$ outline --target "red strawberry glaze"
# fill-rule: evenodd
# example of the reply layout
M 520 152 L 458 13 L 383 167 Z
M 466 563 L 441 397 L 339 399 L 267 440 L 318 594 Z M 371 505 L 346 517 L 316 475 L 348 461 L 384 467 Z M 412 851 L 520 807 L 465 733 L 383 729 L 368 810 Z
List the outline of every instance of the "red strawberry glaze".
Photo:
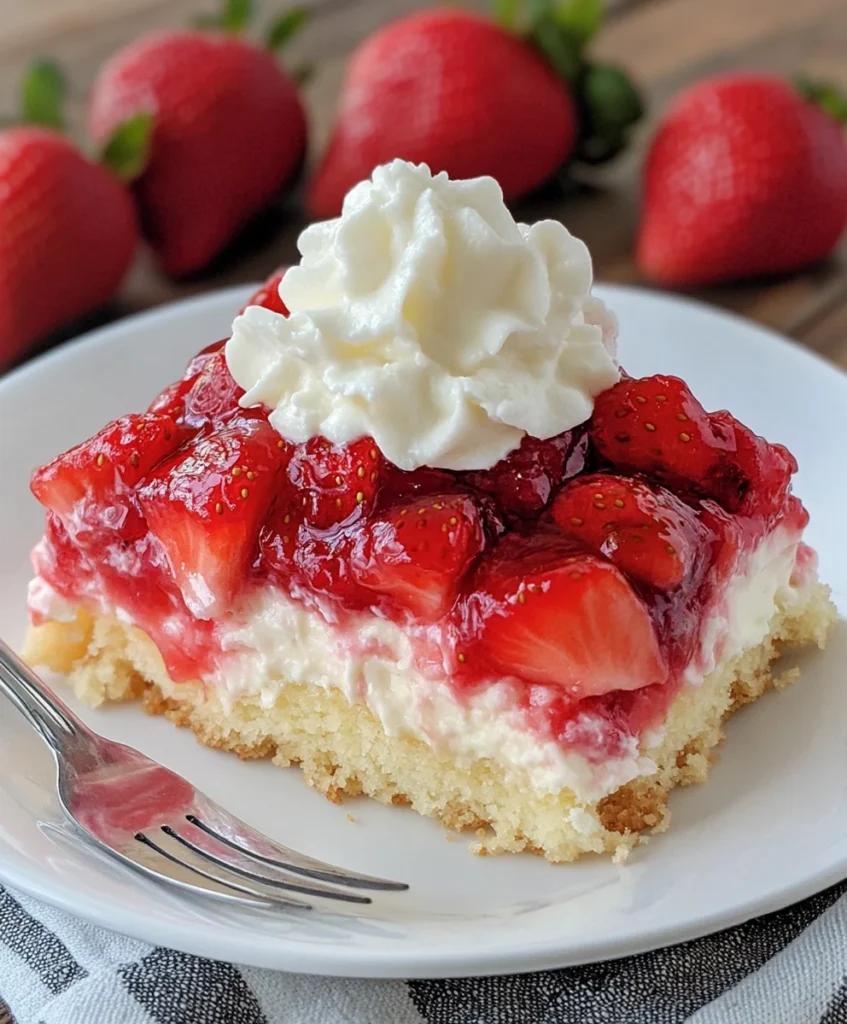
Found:
M 381 645 L 357 640 L 363 615 L 391 620 L 411 639 L 418 671 L 426 678 L 447 678 L 458 700 L 467 701 L 495 681 L 507 686 L 529 729 L 597 762 L 634 753 L 639 736 L 662 720 L 698 653 L 704 621 L 719 608 L 729 580 L 746 569 L 751 554 L 772 530 L 797 539 L 809 518 L 788 487 L 794 459 L 724 414 L 706 414 L 680 381 L 670 378 L 628 379 L 603 395 L 591 427 L 545 442 L 528 441 L 485 475 L 422 469 L 407 474 L 387 462 L 369 437 L 340 448 L 320 439 L 293 446 L 272 432 L 262 408 L 244 410 L 217 345 L 192 362 L 181 384 L 164 392 L 153 418 L 133 420 L 121 437 L 156 428 L 156 453 L 114 446 L 114 425 L 35 474 L 33 487 L 49 510 L 45 536 L 34 552 L 35 573 L 61 597 L 105 612 L 117 610 L 154 639 L 175 682 L 225 673 L 231 647 L 224 635 L 242 622 L 242 598 L 273 588 L 330 622 L 340 651 L 362 658 L 386 653 Z M 809 572 L 814 556 L 801 545 L 796 574 Z M 77 524 L 93 521 L 98 530 L 78 533 Z M 36 601 L 31 610 L 35 622 L 46 614 Z M 214 591 L 207 602 L 197 600 L 205 585 Z M 130 511 L 114 519 L 112 507 Z

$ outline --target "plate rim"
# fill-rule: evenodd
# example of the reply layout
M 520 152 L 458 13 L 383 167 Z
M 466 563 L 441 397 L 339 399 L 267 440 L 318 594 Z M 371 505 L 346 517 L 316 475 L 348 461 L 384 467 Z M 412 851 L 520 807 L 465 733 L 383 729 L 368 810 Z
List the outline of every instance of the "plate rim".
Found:
M 694 919 L 647 928 L 637 939 L 605 937 L 564 949 L 551 935 L 537 946 L 524 942 L 511 951 L 497 950 L 464 956 L 457 964 L 455 953 L 445 954 L 434 948 L 416 949 L 413 942 L 398 941 L 391 950 L 320 943 L 313 945 L 290 943 L 285 936 L 243 931 L 234 939 L 224 928 L 209 931 L 208 935 L 194 923 L 173 929 L 168 935 L 166 945 L 189 953 L 290 972 L 340 977 L 403 978 L 467 977 L 524 972 L 598 962 L 642 953 L 707 935 L 782 908 L 824 890 L 847 876 L 847 856 L 768 893 Z M 28 386 L 29 378 L 56 364 L 71 363 L 81 352 L 117 341 L 128 328 L 171 318 L 175 314 L 231 299 L 235 309 L 256 285 L 245 284 L 216 289 L 140 311 L 90 331 L 15 368 L 0 381 L 0 403 L 11 389 Z M 155 945 L 161 942 L 161 929 L 147 919 L 131 917 L 104 898 L 88 892 L 83 906 L 74 902 L 71 889 L 43 877 L 36 866 L 23 861 L 17 870 L 3 858 L 5 845 L 0 840 L 0 878 L 2 882 L 42 902 L 98 926 Z M 659 302 L 722 319 L 777 345 L 784 355 L 807 365 L 810 372 L 825 370 L 847 384 L 847 374 L 842 368 L 773 329 L 739 314 L 694 298 L 650 288 L 597 282 L 597 292 L 614 302 L 616 296 Z

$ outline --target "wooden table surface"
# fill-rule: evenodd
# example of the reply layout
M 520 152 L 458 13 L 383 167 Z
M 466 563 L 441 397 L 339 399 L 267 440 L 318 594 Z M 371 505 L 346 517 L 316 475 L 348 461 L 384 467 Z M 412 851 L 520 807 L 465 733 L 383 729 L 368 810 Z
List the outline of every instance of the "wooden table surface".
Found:
M 847 2 L 843 0 L 610 0 L 607 23 L 593 50 L 596 58 L 625 64 L 646 89 L 651 115 L 639 131 L 635 147 L 621 160 L 598 175 L 590 187 L 566 198 L 559 194 L 519 205 L 515 212 L 525 221 L 548 215 L 561 219 L 589 244 L 599 280 L 639 283 L 631 252 L 637 215 L 639 165 L 653 123 L 670 97 L 685 84 L 710 73 L 736 67 L 755 68 L 790 75 L 800 72 L 831 80 L 847 91 Z M 17 82 L 31 57 L 48 54 L 62 63 L 71 81 L 72 122 L 80 126 L 87 91 L 100 64 L 113 50 L 150 28 L 185 24 L 192 15 L 216 6 L 213 0 L 0 0 L 0 116 L 15 112 Z M 741 285 L 712 288 L 694 293 L 700 298 L 744 314 L 780 330 L 847 368 L 847 237 L 837 256 L 800 275 Z M 289 51 L 291 65 L 309 61 L 317 69 L 305 92 L 312 126 L 311 159 L 325 145 L 346 57 L 362 38 L 391 17 L 425 5 L 420 0 L 308 0 L 313 17 Z M 296 238 L 304 223 L 295 198 L 263 235 L 229 254 L 216 269 L 189 283 L 166 282 L 142 252 L 121 294 L 105 316 L 113 317 L 203 290 L 263 277 L 272 267 L 296 259 Z M 284 5 L 265 0 L 259 6 L 268 18 Z M 486 9 L 488 0 L 465 0 L 465 5 Z
M 801 72 L 833 80 L 847 91 L 847 0 L 610 0 L 607 23 L 593 50 L 597 58 L 624 63 L 644 86 L 650 105 L 650 119 L 639 129 L 637 143 L 625 157 L 596 176 L 591 187 L 569 197 L 556 195 L 518 205 L 515 212 L 525 221 L 548 215 L 559 218 L 591 248 L 599 280 L 634 283 L 640 280 L 631 257 L 637 213 L 639 165 L 655 119 L 678 88 L 706 74 L 733 67 L 758 68 L 789 75 Z M 72 120 L 80 125 L 86 94 L 99 65 L 114 49 L 152 27 L 181 25 L 201 10 L 215 9 L 215 0 L 0 0 L 0 116 L 14 112 L 18 79 L 29 60 L 37 54 L 50 54 L 64 65 L 72 86 Z M 788 334 L 847 367 L 847 237 L 838 255 L 826 263 L 789 278 L 700 290 L 698 297 L 744 314 Z M 312 62 L 317 70 L 306 92 L 312 127 L 311 158 L 320 152 L 328 135 L 345 60 L 354 46 L 376 26 L 405 11 L 424 6 L 419 0 L 308 0 L 313 18 L 290 49 L 290 63 Z M 213 287 L 262 278 L 273 266 L 296 259 L 295 241 L 304 221 L 296 198 L 274 217 L 265 234 L 232 251 L 214 270 L 191 282 L 174 284 L 164 280 L 142 252 L 120 296 L 104 316 L 113 317 Z M 289 0 L 259 0 L 267 19 Z M 465 0 L 465 5 L 486 9 L 489 0 Z

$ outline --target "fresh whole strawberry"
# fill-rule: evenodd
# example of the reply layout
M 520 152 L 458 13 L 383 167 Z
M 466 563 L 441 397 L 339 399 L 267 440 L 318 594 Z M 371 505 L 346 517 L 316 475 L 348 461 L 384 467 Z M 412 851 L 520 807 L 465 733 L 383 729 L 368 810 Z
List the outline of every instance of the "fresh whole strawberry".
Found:
M 793 271 L 822 259 L 832 251 L 847 224 L 847 145 L 842 122 L 847 121 L 847 104 L 826 87 L 807 86 L 802 91 L 781 78 L 746 72 L 706 80 L 684 91 L 672 105 L 651 143 L 644 170 L 641 219 L 637 243 L 637 262 L 644 275 L 671 286 L 699 285 L 726 279 Z
M 265 421 L 255 420 L 211 434 L 199 434 L 145 480 L 138 490 L 139 502 L 150 529 L 163 545 L 174 577 L 191 612 L 203 620 L 225 611 L 240 587 L 258 548 L 259 532 L 276 493 L 278 477 L 284 465 L 284 453 L 278 446 L 279 436 Z
M 145 524 L 137 509 L 132 493 L 139 481 L 178 448 L 186 436 L 169 415 L 147 413 L 127 415 L 108 425 L 98 433 L 34 472 L 31 482 L 31 489 L 36 498 L 60 519 L 69 535 L 81 546 L 102 541 L 105 535 L 117 535 L 125 541 L 137 540 L 145 531 Z
M 336 124 L 327 150 L 309 190 L 310 212 L 318 218 L 337 216 L 345 193 L 380 165 L 396 158 L 429 165 L 433 172 L 446 171 L 453 179 L 490 175 L 497 179 L 509 201 L 549 180 L 576 150 L 588 159 L 608 159 L 624 145 L 628 128 L 642 113 L 636 92 L 617 69 L 587 65 L 581 52 L 599 25 L 599 5 L 581 0 L 551 0 L 533 4 L 529 23 L 506 11 L 506 25 L 454 7 L 428 9 L 393 22 L 367 39 L 353 55 L 343 84 Z
M 468 494 L 447 493 L 410 501 L 392 508 L 383 515 L 371 518 L 364 526 L 358 538 L 351 562 L 352 574 L 358 583 L 388 600 L 389 604 L 405 609 L 420 621 L 434 621 L 445 615 L 452 606 L 465 576 L 484 547 L 484 535 L 479 510 Z
M 61 134 L 64 85 L 58 69 L 44 63 L 33 66 L 25 79 L 22 96 L 23 118 L 28 123 L 0 131 L 0 369 L 22 355 L 33 342 L 67 322 L 105 303 L 115 294 L 132 261 L 138 238 L 136 215 L 129 195 L 111 168 L 87 159 Z
M 486 555 L 468 587 L 468 595 L 459 605 L 457 656 L 460 671 L 479 672 L 480 665 L 529 683 L 557 685 L 569 698 L 578 699 L 615 690 L 630 690 L 665 681 L 667 673 L 650 614 L 621 572 L 607 558 L 588 552 L 567 536 L 540 528 L 530 536 L 508 535 L 493 552 Z
M 550 509 L 551 518 L 557 525 L 590 548 L 603 554 L 627 575 L 664 591 L 672 590 L 690 577 L 698 558 L 706 546 L 708 534 L 693 509 L 667 490 L 638 479 L 610 474 L 593 474 L 572 479 L 556 497 Z
M 295 84 L 276 63 L 273 53 L 236 34 L 245 25 L 235 15 L 245 5 L 232 2 L 226 31 L 166 31 L 149 34 L 117 52 L 101 71 L 93 88 L 89 124 L 92 137 L 103 141 L 117 126 L 142 113 L 152 116 L 153 128 L 146 165 L 134 185 L 141 213 L 142 225 L 166 273 L 178 277 L 200 270 L 220 252 L 248 220 L 268 205 L 295 176 L 305 156 L 306 121 Z
M 714 499 L 731 512 L 770 519 L 782 510 L 797 463 L 785 447 L 770 444 L 725 412 L 707 413 L 681 379 L 657 374 L 643 379 L 626 378 L 596 397 L 592 425 L 592 435 L 597 452 L 618 470 L 641 472 L 673 488 Z

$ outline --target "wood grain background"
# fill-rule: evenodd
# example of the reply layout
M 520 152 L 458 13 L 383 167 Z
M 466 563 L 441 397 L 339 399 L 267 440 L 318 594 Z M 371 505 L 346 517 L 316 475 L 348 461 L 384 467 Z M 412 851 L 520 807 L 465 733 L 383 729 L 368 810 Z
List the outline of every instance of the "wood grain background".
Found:
M 752 67 L 791 75 L 800 72 L 830 79 L 847 89 L 847 2 L 843 0 L 610 0 L 607 24 L 593 51 L 598 58 L 625 63 L 646 89 L 651 112 L 631 151 L 613 166 L 600 172 L 576 195 L 549 194 L 517 206 L 522 219 L 557 216 L 590 245 L 599 279 L 630 283 L 640 281 L 631 256 L 637 213 L 639 167 L 646 141 L 667 100 L 684 84 L 710 73 L 734 67 Z M 214 8 L 216 0 L 0 0 L 0 115 L 14 113 L 19 76 L 33 55 L 48 54 L 63 63 L 72 83 L 72 122 L 80 130 L 87 92 L 101 62 L 118 47 L 149 28 L 184 25 L 192 15 Z M 743 313 L 787 333 L 847 367 L 847 246 L 837 257 L 798 276 L 698 291 L 698 297 Z M 312 129 L 311 156 L 313 161 L 326 142 L 346 58 L 357 43 L 376 27 L 401 13 L 427 5 L 418 0 L 307 0 L 313 17 L 287 55 L 292 65 L 310 61 L 317 70 L 306 91 Z M 103 316 L 109 318 L 212 287 L 262 278 L 271 266 L 294 259 L 296 237 L 304 222 L 295 196 L 269 219 L 261 236 L 255 233 L 200 278 L 176 285 L 162 279 L 143 252 L 118 301 Z M 267 20 L 282 7 L 272 0 L 259 5 Z M 488 0 L 465 0 L 465 5 L 485 9 Z

